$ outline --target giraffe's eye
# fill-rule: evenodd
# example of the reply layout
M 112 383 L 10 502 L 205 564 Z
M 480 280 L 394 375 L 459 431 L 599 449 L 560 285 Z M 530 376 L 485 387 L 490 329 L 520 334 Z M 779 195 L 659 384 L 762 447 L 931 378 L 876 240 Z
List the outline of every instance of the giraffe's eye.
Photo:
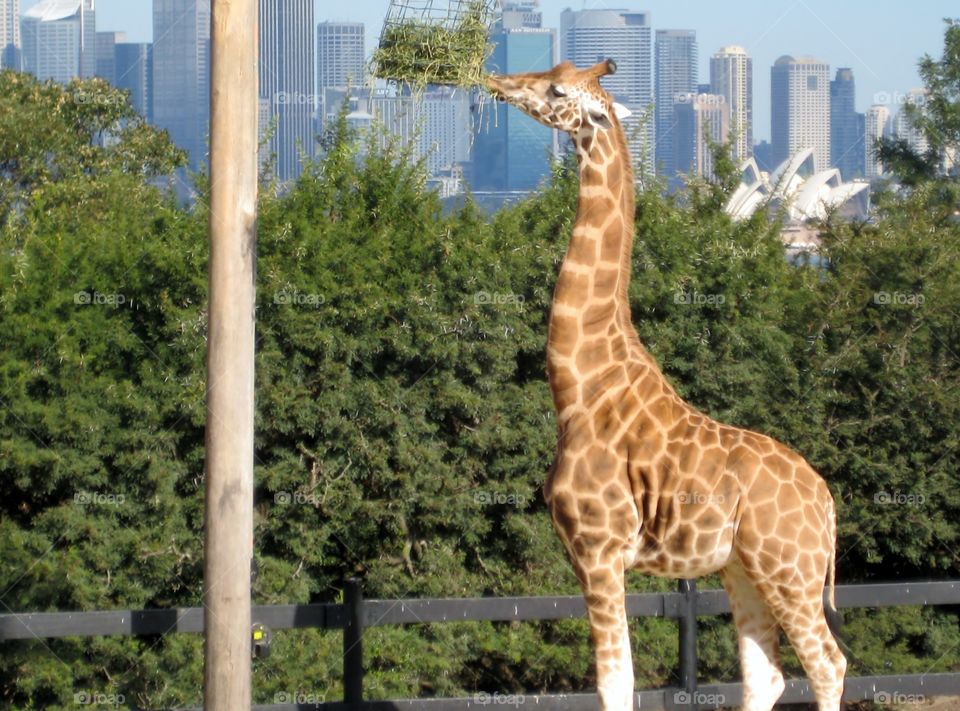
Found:
M 549 91 L 552 96 L 558 98 L 567 96 L 566 91 L 561 87 L 557 85 L 551 85 Z

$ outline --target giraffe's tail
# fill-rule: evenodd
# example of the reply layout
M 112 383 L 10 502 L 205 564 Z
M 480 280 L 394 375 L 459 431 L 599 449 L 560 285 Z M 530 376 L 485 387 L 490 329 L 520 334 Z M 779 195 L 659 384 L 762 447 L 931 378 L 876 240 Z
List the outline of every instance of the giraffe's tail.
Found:
M 835 595 L 837 527 L 835 505 L 831 496 L 828 500 L 827 520 L 828 534 L 830 544 L 826 584 L 828 588 L 827 606 L 825 608 L 825 615 L 827 624 L 835 638 L 839 639 L 843 618 L 837 609 Z

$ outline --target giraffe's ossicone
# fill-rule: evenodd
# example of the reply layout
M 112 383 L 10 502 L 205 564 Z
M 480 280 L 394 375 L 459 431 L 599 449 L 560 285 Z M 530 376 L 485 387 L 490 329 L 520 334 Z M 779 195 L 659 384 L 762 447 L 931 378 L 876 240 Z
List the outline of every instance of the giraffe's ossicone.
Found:
M 600 704 L 603 711 L 629 711 L 634 708 L 632 664 L 624 600 L 624 573 L 633 568 L 664 577 L 695 577 L 719 571 L 730 598 L 738 632 L 746 711 L 769 711 L 785 688 L 779 665 L 779 631 L 784 630 L 802 662 L 816 694 L 820 711 L 838 711 L 846 663 L 826 623 L 823 593 L 828 581 L 832 606 L 836 529 L 834 502 L 825 482 L 801 456 L 769 437 L 714 421 L 680 398 L 641 343 L 631 321 L 628 293 L 635 212 L 635 188 L 631 161 L 620 119 L 627 114 L 600 85 L 600 78 L 616 70 L 610 59 L 583 71 L 566 62 L 546 72 L 490 77 L 488 90 L 544 124 L 569 133 L 575 147 L 580 179 L 577 215 L 566 257 L 559 272 L 549 323 L 547 371 L 557 413 L 559 443 L 543 490 L 557 531 L 568 552 L 586 599 L 595 654 Z

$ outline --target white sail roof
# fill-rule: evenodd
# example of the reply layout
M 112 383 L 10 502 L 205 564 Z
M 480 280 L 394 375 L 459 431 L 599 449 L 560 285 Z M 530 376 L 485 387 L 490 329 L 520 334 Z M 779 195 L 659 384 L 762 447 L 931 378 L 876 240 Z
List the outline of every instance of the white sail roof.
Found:
M 785 205 L 790 223 L 798 223 L 813 219 L 824 219 L 830 212 L 843 208 L 844 212 L 859 218 L 866 218 L 869 202 L 869 184 L 865 182 L 844 183 L 840 171 L 834 168 L 813 173 L 813 149 L 804 149 L 786 160 L 770 175 L 760 170 L 752 157 L 741 165 L 741 182 L 726 204 L 725 211 L 735 220 L 746 220 L 763 207 L 777 208 Z
M 25 18 L 36 19 L 43 22 L 54 21 L 75 16 L 81 9 L 83 0 L 43 0 L 23 13 Z

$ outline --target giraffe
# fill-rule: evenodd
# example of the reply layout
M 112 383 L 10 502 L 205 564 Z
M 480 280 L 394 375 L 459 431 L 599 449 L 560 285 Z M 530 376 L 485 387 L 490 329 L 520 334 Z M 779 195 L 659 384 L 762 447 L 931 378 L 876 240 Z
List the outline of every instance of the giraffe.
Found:
M 633 672 L 625 606 L 625 571 L 635 569 L 659 576 L 693 578 L 719 571 L 730 600 L 737 633 L 746 711 L 769 711 L 786 688 L 779 662 L 779 633 L 782 628 L 800 658 L 817 698 L 819 711 L 838 711 L 847 663 L 827 625 L 823 594 L 829 581 L 829 606 L 834 609 L 836 519 L 834 501 L 825 482 L 802 457 L 770 437 L 717 422 L 680 399 L 640 340 L 631 320 L 628 298 L 635 206 L 632 165 L 620 119 L 628 113 L 600 86 L 600 78 L 617 70 L 610 59 L 582 71 L 567 61 L 545 72 L 489 76 L 487 90 L 548 126 L 570 133 L 575 148 L 580 180 L 577 214 L 568 249 L 557 279 L 549 321 L 546 369 L 557 415 L 559 444 L 543 490 L 555 529 L 565 547 L 585 597 L 596 664 L 598 695 L 602 711 L 633 710 Z

